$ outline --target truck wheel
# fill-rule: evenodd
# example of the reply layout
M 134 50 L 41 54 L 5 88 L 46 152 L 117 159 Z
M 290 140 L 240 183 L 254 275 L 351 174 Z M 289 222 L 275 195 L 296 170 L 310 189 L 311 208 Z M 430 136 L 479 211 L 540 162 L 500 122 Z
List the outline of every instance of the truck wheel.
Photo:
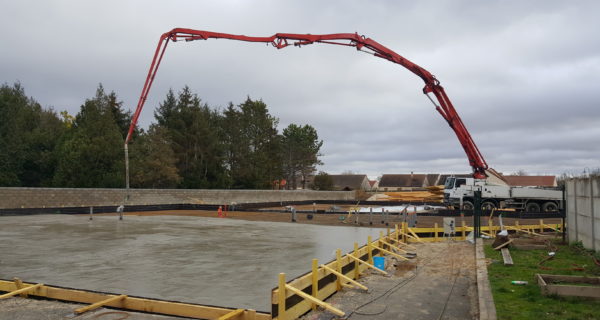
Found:
M 474 206 L 472 202 L 470 201 L 463 201 L 463 210 L 473 210 L 474 208 Z
M 482 210 L 486 210 L 490 211 L 494 209 L 497 209 L 497 205 L 492 201 L 488 200 L 483 202 L 481 208 Z
M 534 202 L 530 202 L 526 204 L 525 211 L 528 213 L 536 213 L 540 212 L 540 206 L 538 203 Z
M 542 211 L 545 212 L 554 212 L 558 211 L 558 206 L 555 202 L 549 201 L 550 202 L 545 202 L 542 206 Z

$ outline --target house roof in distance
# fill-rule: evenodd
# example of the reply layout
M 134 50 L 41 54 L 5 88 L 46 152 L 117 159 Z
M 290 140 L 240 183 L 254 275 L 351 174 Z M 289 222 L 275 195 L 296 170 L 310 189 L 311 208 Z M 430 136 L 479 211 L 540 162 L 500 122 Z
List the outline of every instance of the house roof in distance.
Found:
M 332 174 L 331 177 L 333 181 L 334 188 L 339 189 L 349 188 L 350 189 L 360 189 L 362 186 L 364 180 L 368 178 L 366 174 L 342 174 L 338 175 Z
M 426 174 L 383 174 L 378 187 L 423 187 L 427 176 Z
M 504 176 L 504 178 L 510 186 L 530 186 L 549 187 L 553 187 L 557 186 L 556 180 L 556 176 Z

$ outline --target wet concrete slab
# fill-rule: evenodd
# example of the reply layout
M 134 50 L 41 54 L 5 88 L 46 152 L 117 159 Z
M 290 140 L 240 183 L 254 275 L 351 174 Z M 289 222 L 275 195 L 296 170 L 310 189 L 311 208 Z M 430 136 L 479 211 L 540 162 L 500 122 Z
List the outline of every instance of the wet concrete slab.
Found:
M 377 237 L 381 229 L 369 228 L 322 226 L 299 224 L 181 216 L 126 216 L 122 222 L 113 216 L 95 216 L 93 222 L 83 215 L 35 215 L 0 217 L 0 278 L 7 279 L 18 277 L 27 282 L 39 282 L 61 286 L 212 305 L 270 311 L 270 290 L 277 285 L 277 273 L 286 272 L 288 280 L 309 271 L 312 257 L 324 262 L 334 259 L 336 247 L 346 252 L 352 250 L 354 241 L 365 244 L 368 234 Z

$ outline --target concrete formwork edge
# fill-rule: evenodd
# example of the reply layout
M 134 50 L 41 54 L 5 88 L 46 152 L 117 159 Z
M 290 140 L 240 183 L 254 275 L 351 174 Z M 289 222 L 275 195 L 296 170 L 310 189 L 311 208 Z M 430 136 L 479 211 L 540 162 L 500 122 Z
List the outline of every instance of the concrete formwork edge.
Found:
M 483 248 L 484 244 L 482 239 L 477 239 L 476 242 L 475 256 L 476 260 L 476 273 L 478 297 L 479 315 L 479 320 L 496 320 L 497 318 L 495 305 L 488 277 L 486 260 Z

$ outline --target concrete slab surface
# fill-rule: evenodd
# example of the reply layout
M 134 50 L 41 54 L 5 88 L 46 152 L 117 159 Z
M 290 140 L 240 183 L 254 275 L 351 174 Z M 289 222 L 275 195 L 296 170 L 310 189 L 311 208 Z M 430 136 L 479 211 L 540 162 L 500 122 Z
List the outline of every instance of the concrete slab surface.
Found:
M 52 285 L 203 304 L 270 311 L 270 290 L 277 285 L 277 273 L 286 272 L 288 280 L 309 271 L 312 257 L 324 262 L 334 259 L 334 250 L 339 247 L 345 252 L 352 250 L 354 240 L 364 245 L 369 234 L 377 238 L 381 229 L 349 227 L 342 227 L 183 216 L 126 216 L 122 222 L 113 216 L 95 216 L 91 222 L 86 215 L 0 216 L 0 278 L 7 279 L 18 277 L 27 282 L 39 282 Z

